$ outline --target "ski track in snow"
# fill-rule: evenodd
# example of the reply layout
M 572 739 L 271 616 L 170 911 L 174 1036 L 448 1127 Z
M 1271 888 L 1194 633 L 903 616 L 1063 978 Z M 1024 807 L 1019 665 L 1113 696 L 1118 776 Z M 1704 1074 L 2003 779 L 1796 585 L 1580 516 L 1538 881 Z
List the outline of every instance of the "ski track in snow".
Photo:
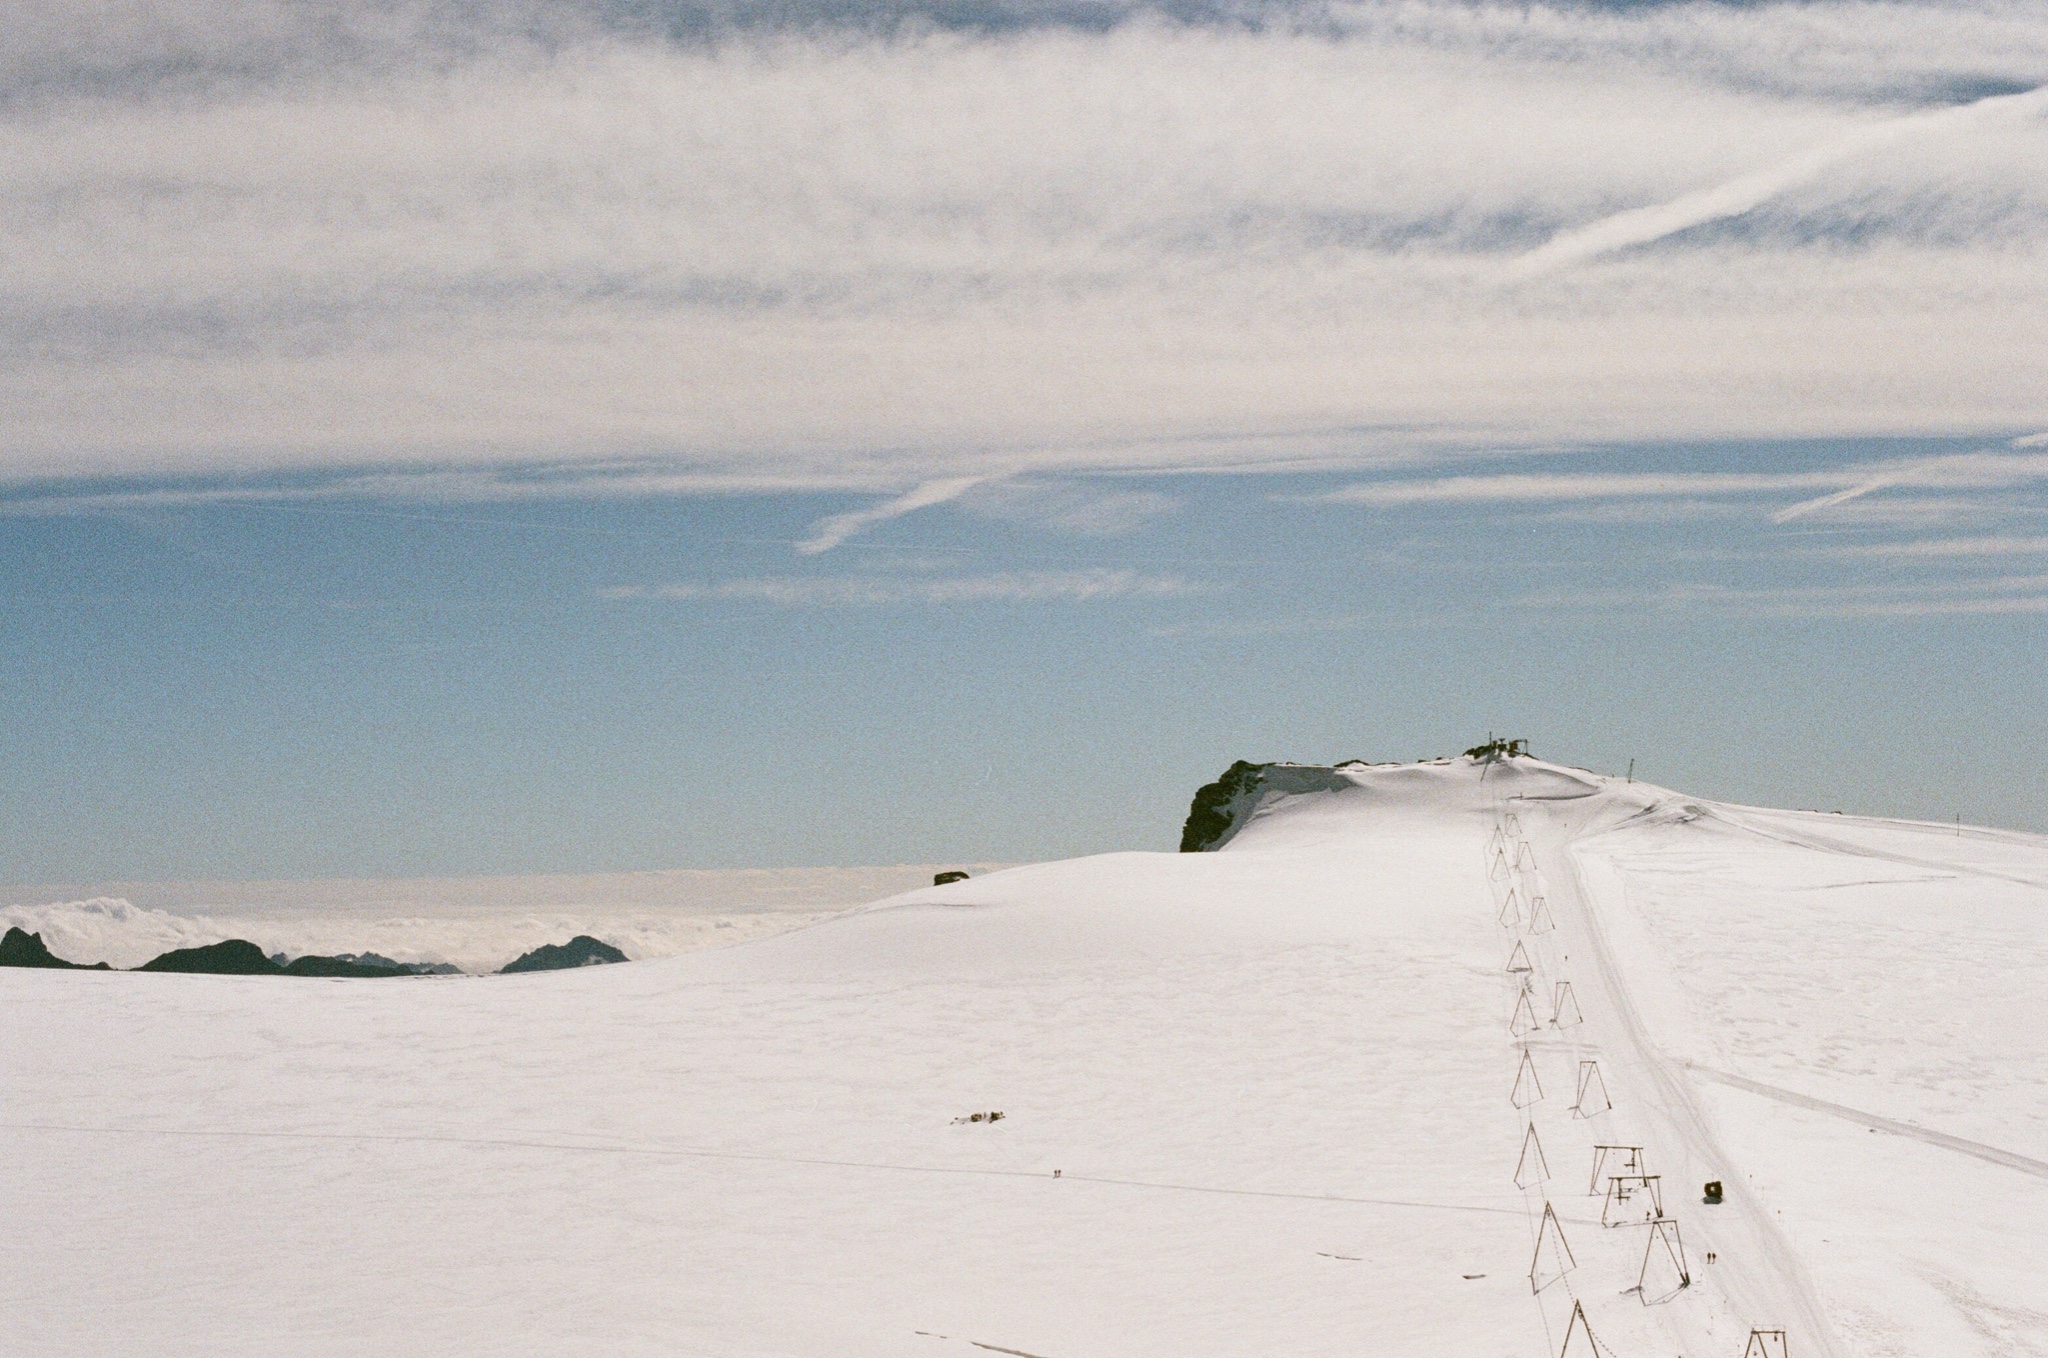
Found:
M 1703 1078 L 1804 1109 L 1821 1112 L 1877 1130 L 1918 1140 L 2039 1177 L 2048 1178 L 2048 1163 L 1971 1140 L 1812 1097 L 1686 1061 L 1685 1068 Z
M 178 1137 L 465 1146 L 489 1148 L 761 1162 L 899 1173 L 974 1176 L 1040 1180 L 1048 1177 L 1044 1171 L 893 1163 L 779 1155 L 697 1147 L 653 1146 L 507 1137 L 468 1137 L 419 1133 L 401 1135 L 352 1132 L 263 1131 L 187 1128 L 104 1127 L 27 1123 L 3 1123 L 0 1130 L 86 1136 Z M 1474 1212 L 1523 1217 L 1522 1208 L 1477 1204 L 1224 1187 L 1061 1173 L 1061 1182 L 1187 1193 L 1408 1208 L 1429 1211 Z M 1563 1217 L 1581 1224 L 1597 1224 L 1596 1219 Z
M 1689 1213 L 1698 1251 L 1712 1245 L 1721 1263 L 1711 1275 L 1753 1325 L 1797 1333 L 1800 1351 L 1845 1358 L 1844 1350 L 1801 1260 L 1738 1173 L 1720 1174 L 1728 1199 L 1708 1222 L 1700 1212 Z M 1686 1166 L 1733 1166 L 1704 1111 L 1696 1104 L 1679 1064 L 1666 1058 L 1651 1038 L 1632 998 L 1625 972 L 1609 945 L 1601 916 L 1605 907 L 1587 888 L 1578 853 L 1569 833 L 1555 835 L 1550 846 L 1553 860 L 1560 862 L 1562 893 L 1592 964 L 1592 978 L 1606 1001 L 1623 1054 L 1622 1069 L 1646 1087 L 1639 1091 L 1667 1138 L 1683 1149 L 1684 1157 L 1652 1158 L 1653 1165 L 1677 1162 Z M 1668 1188 L 1683 1196 L 1683 1177 Z

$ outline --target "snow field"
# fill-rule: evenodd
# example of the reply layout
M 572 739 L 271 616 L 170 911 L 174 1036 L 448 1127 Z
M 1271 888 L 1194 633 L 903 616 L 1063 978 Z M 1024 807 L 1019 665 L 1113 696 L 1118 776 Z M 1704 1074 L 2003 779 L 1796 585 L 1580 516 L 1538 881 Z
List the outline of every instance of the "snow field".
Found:
M 1525 760 L 1300 772 L 1215 854 L 1108 854 L 921 889 L 747 944 L 611 968 L 413 984 L 78 973 L 0 973 L 0 1152 L 12 1179 L 0 1233 L 0 1350 L 12 1354 L 667 1354 L 803 1358 L 1427 1353 L 1532 1358 L 1584 1342 L 1576 1302 L 1604 1354 L 1740 1358 L 1752 1325 L 1787 1329 L 1791 1355 L 2048 1354 L 2048 1177 L 2043 1105 L 2048 844 L 1727 807 Z M 1601 1227 L 1594 1145 L 1638 1145 L 1680 1230 L 1691 1286 L 1635 1294 L 1653 1226 Z M 1984 1143 L 2016 1157 L 2003 1164 L 1721 1082 L 1721 1074 Z M 1546 1203 L 1571 1251 L 1571 1269 L 1531 1290 Z M 1596 1061 L 1612 1108 L 1574 1116 L 1580 1062 Z M 1517 1157 L 1533 1127 L 1550 1173 L 1516 1186 Z M 1511 1093 L 1525 1053 L 1545 1092 L 1519 1109 Z M 1727 1183 L 1727 1203 L 1700 1204 L 1705 1179 Z M 1566 981 L 1580 1022 L 1554 1023 Z

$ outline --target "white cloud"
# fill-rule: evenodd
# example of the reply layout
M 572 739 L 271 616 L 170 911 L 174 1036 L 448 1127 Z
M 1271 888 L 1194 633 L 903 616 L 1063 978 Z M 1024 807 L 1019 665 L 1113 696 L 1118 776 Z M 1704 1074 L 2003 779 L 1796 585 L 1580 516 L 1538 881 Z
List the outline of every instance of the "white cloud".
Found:
M 902 492 L 996 473 L 1351 465 L 1439 451 L 1627 439 L 1994 432 L 2048 424 L 2048 124 L 2007 93 L 2048 83 L 2048 15 L 2030 0 L 1945 8 L 1846 2 L 1743 8 L 1685 3 L 1636 12 L 1412 2 L 1259 11 L 1259 24 L 1195 27 L 1140 16 L 1100 31 L 1061 27 L 1019 4 L 1015 31 L 866 33 L 739 8 L 674 11 L 719 41 L 669 40 L 633 7 L 309 2 L 55 7 L 0 0 L 0 236 L 0 477 L 433 466 L 452 498 L 772 485 Z M 1701 229 L 1621 254 L 1604 251 L 1657 211 Z M 1575 242 L 1577 266 L 1511 282 L 1509 260 Z M 579 462 L 617 473 L 503 478 L 497 467 Z
M 1124 569 L 1094 568 L 1078 570 L 1007 572 L 961 577 L 904 578 L 888 576 L 760 577 L 711 582 L 686 582 L 649 586 L 621 586 L 602 591 L 602 597 L 613 600 L 724 601 L 760 602 L 785 607 L 869 607 L 913 603 L 944 605 L 1002 602 L 1087 602 L 1113 599 L 1174 597 L 1203 592 L 1203 587 L 1179 577 L 1148 576 Z

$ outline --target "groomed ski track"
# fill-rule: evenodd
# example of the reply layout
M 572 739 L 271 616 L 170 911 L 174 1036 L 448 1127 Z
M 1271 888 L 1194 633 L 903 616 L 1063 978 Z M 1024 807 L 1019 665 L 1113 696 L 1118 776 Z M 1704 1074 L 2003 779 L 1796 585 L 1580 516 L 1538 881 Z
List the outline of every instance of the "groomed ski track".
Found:
M 1519 797 L 1504 804 L 1517 810 L 1525 833 L 1562 872 L 1548 882 L 1550 902 L 1566 944 L 1585 963 L 1577 970 L 1588 1022 L 1615 1080 L 1617 1106 L 1637 1114 L 1650 1165 L 1663 1173 L 1668 1210 L 1683 1223 L 1699 1286 L 1720 1291 L 1736 1315 L 1798 1336 L 1800 1353 L 1849 1358 L 1805 1267 L 1720 1142 L 1711 1119 L 1699 1104 L 1684 1067 L 1666 1056 L 1651 1037 L 1632 994 L 1627 970 L 1608 941 L 1607 914 L 1625 907 L 1625 888 L 1614 872 L 1583 849 L 1621 816 L 1591 778 L 1582 797 Z M 1690 1308 L 1672 1307 L 1671 1318 L 1687 1353 L 1732 1352 L 1746 1338 Z M 1710 1179 L 1724 1182 L 1728 1200 L 1714 1207 L 1701 1205 L 1701 1186 Z M 1710 1251 L 1716 1263 L 1701 1264 Z

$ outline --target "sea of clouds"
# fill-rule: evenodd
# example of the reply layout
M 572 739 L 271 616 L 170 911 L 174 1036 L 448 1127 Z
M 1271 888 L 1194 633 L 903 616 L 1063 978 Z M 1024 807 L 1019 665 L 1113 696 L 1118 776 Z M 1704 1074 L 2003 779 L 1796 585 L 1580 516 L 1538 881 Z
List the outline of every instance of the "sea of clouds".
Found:
M 64 888 L 0 887 L 0 925 L 38 933 L 53 954 L 73 962 L 131 968 L 167 951 L 244 937 L 271 953 L 299 955 L 373 952 L 404 963 L 450 963 L 471 974 L 493 971 L 535 947 L 588 933 L 640 960 L 745 941 L 809 924 L 831 914 L 932 883 L 933 864 L 884 867 L 718 870 L 567 875 L 286 882 L 104 883 L 103 894 L 73 894 Z M 964 865 L 979 873 L 992 865 Z

